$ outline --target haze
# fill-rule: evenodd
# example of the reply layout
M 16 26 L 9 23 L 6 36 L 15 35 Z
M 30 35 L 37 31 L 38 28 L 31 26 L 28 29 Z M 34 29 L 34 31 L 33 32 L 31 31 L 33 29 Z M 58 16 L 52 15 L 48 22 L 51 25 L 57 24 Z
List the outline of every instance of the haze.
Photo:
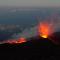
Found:
M 15 6 L 28 7 L 60 7 L 60 0 L 0 0 L 0 6 Z

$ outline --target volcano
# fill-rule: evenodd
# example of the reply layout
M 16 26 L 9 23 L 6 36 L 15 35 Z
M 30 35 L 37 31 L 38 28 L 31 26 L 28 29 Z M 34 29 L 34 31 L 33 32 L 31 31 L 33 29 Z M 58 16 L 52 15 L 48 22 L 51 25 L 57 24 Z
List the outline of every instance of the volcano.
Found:
M 48 38 L 43 38 L 39 36 L 32 37 L 26 40 L 28 40 L 28 41 L 24 43 L 20 44 L 1 44 L 0 47 L 0 54 L 3 54 L 5 56 L 6 55 L 5 59 L 6 57 L 7 59 L 7 55 L 8 57 L 12 57 L 13 59 L 18 59 L 18 58 L 22 60 L 25 59 L 33 59 L 37 60 L 39 57 L 39 60 L 41 56 L 42 57 L 46 59 L 45 57 L 48 57 L 46 56 L 50 57 L 53 56 L 54 58 L 52 59 L 56 59 L 56 57 L 55 56 L 59 54 L 60 56 L 60 51 L 59 53 L 60 49 L 60 45 L 58 44 L 55 44 L 56 40 L 59 44 L 60 43 L 59 40 L 60 42 L 60 32 L 57 32 L 52 34 L 54 37 L 51 37 L 52 40 L 51 40 Z M 53 40 L 55 41 L 52 41 Z M 8 56 L 8 55 L 9 55 L 10 56 Z M 13 57 L 13 56 L 14 56 L 15 57 Z M 51 58 L 49 58 L 49 59 L 50 59 Z

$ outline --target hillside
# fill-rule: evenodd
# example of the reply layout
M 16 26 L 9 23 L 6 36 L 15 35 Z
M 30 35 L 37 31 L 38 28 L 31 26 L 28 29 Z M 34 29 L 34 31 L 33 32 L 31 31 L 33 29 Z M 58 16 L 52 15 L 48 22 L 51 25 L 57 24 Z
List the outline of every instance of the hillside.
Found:
M 1 44 L 0 47 L 0 52 L 1 56 L 5 57 L 5 59 L 11 59 L 9 60 L 13 59 L 11 60 L 15 59 L 26 60 L 32 59 L 30 60 L 34 59 L 32 60 L 36 60 L 42 59 L 40 60 L 47 59 L 53 59 L 54 60 L 58 58 L 58 54 L 60 57 L 60 45 L 57 45 L 52 42 L 52 41 L 47 38 L 45 39 L 38 36 L 28 39 L 31 40 L 25 43 L 19 44 Z M 60 34 L 58 33 L 54 33 L 56 37 L 57 36 L 59 36 L 59 35 Z M 58 35 L 57 35 L 55 34 L 58 34 Z M 39 58 L 40 59 L 38 59 L 38 58 Z

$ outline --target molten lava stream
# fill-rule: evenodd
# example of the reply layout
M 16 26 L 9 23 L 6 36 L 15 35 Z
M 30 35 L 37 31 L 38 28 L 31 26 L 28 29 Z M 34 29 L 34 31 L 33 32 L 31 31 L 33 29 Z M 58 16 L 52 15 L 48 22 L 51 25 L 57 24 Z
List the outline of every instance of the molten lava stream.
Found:
M 18 39 L 17 43 L 23 43 L 28 41 L 24 38 L 22 37 Z
M 15 39 L 11 40 L 5 41 L 5 43 L 14 44 L 24 43 L 28 41 L 24 38 L 22 37 L 17 40 L 13 40 Z

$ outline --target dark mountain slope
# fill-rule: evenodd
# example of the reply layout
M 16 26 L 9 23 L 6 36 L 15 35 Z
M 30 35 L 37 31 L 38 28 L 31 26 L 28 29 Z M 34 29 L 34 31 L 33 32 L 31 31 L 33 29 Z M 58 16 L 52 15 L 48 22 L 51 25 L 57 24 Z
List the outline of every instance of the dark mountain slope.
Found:
M 0 47 L 0 55 L 4 57 L 6 58 L 4 59 L 9 59 L 10 57 L 10 60 L 13 59 L 11 60 L 15 59 L 24 60 L 30 60 L 28 59 L 33 60 L 31 59 L 35 60 L 42 60 L 49 59 L 47 60 L 52 59 L 54 60 L 58 58 L 59 55 L 60 57 L 60 46 L 55 44 L 50 40 L 47 38 L 45 39 L 38 36 L 30 38 L 28 42 L 21 44 L 1 44 Z M 58 34 L 54 36 L 59 36 L 60 34 L 58 33 L 54 33 L 54 34 Z M 38 59 L 38 58 L 39 58 L 40 59 Z

